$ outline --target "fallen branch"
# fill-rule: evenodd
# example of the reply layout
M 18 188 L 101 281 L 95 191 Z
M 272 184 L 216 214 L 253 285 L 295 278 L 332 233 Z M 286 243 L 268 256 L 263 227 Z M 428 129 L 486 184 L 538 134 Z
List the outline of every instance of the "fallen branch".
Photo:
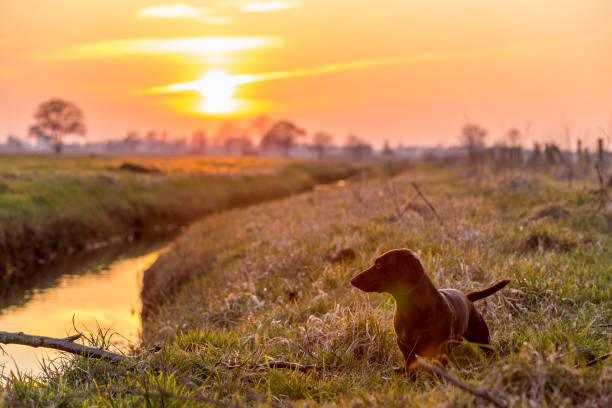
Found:
M 417 192 L 417 193 L 423 200 L 432 212 L 436 218 L 440 223 L 442 226 L 446 227 L 443 221 L 439 215 L 438 214 L 435 208 L 429 201 L 421 191 L 417 184 L 413 182 L 411 183 L 413 187 Z
M 496 397 L 487 391 L 481 390 L 463 383 L 440 367 L 434 365 L 427 362 L 420 357 L 417 356 L 417 365 L 437 374 L 445 379 L 457 387 L 463 390 L 487 401 L 499 408 L 507 408 L 508 404 L 503 400 Z
M 585 364 L 585 367 L 589 367 L 593 366 L 599 362 L 604 360 L 612 356 L 612 352 L 610 352 L 595 358 L 589 361 Z M 580 364 L 577 364 L 573 367 L 576 368 L 580 368 Z
M 405 213 L 410 209 L 415 200 L 420 196 L 417 192 L 401 210 L 396 210 L 395 220 L 398 221 L 402 218 Z
M 128 361 L 134 361 L 137 357 L 125 355 L 108 351 L 104 349 L 82 345 L 74 342 L 82 336 L 80 334 L 63 338 L 57 338 L 25 334 L 23 332 L 13 333 L 0 331 L 0 343 L 5 344 L 18 344 L 37 348 L 41 347 L 54 349 L 85 357 L 101 359 L 115 362 Z
M 301 372 L 306 372 L 319 369 L 314 365 L 304 365 L 297 363 L 292 362 L 276 361 L 271 361 L 258 365 L 261 367 L 265 367 L 281 369 L 285 369 L 298 370 Z
M 223 362 L 216 363 L 222 365 L 228 369 L 233 369 L 245 367 L 252 369 L 270 368 L 285 369 L 297 370 L 301 372 L 307 372 L 320 369 L 315 365 L 303 365 L 299 363 L 280 361 L 272 360 L 265 363 L 257 364 L 252 365 L 248 366 L 244 364 L 231 364 Z

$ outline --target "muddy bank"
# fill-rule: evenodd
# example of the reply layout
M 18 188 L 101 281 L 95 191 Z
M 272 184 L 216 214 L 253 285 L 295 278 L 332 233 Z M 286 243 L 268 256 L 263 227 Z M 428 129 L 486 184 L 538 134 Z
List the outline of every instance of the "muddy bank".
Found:
M 194 242 L 185 243 L 185 233 L 178 237 L 171 249 L 150 268 L 146 270 L 143 279 L 143 286 L 141 297 L 143 304 L 142 313 L 143 327 L 147 318 L 154 316 L 157 308 L 166 303 L 176 291 L 195 277 L 207 271 L 207 266 L 214 263 L 218 255 L 218 250 L 223 251 L 225 246 L 231 246 L 235 237 L 226 237 L 221 235 L 219 231 L 211 231 L 212 234 L 218 234 L 216 240 L 219 248 L 200 248 L 196 251 L 192 250 Z M 328 173 L 323 172 L 316 178 L 316 182 L 308 184 L 306 188 L 294 192 L 308 191 L 317 185 L 329 183 L 354 176 L 360 179 L 384 176 L 393 176 L 407 169 L 407 164 L 398 164 L 373 166 L 365 171 L 348 172 L 347 177 L 333 177 Z

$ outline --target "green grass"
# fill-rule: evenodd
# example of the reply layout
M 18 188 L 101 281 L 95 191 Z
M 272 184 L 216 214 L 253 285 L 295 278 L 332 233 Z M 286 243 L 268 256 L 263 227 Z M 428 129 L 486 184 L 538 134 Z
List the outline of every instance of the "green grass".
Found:
M 320 163 L 260 158 L 173 158 L 54 156 L 4 156 L 0 158 L 0 282 L 4 286 L 29 278 L 32 266 L 50 258 L 64 255 L 96 245 L 118 236 L 189 221 L 213 212 L 284 196 L 309 189 L 318 183 L 345 178 L 368 166 L 364 164 L 333 162 Z M 120 165 L 126 161 L 160 169 L 160 173 L 137 173 L 121 170 Z
M 14 376 L 4 387 L 6 405 L 61 406 L 201 406 L 203 397 L 246 406 L 402 407 L 409 406 L 487 406 L 482 401 L 421 371 L 414 380 L 394 373 L 391 368 L 403 363 L 392 328 L 393 301 L 388 294 L 364 294 L 351 287 L 348 280 L 385 250 L 402 246 L 416 250 L 436 286 L 478 290 L 505 276 L 514 279 L 509 288 L 477 304 L 489 326 L 495 353 L 486 355 L 468 343 L 457 347 L 446 369 L 465 383 L 490 391 L 513 406 L 609 406 L 612 401 L 612 364 L 609 360 L 584 368 L 585 362 L 612 350 L 612 214 L 596 211 L 598 199 L 588 192 L 591 185 L 569 187 L 543 175 L 520 175 L 537 179 L 537 183 L 516 186 L 517 174 L 503 173 L 480 179 L 464 178 L 460 168 L 417 167 L 392 179 L 382 178 L 326 186 L 283 200 L 213 215 L 191 226 L 146 274 L 143 350 L 158 345 L 162 350 L 146 354 L 136 367 L 70 357 L 38 379 Z M 400 211 L 414 194 L 410 182 L 416 181 L 440 214 L 442 224 L 418 201 L 398 218 Z M 316 365 L 323 370 L 305 373 L 295 370 L 265 369 L 258 365 L 270 359 Z M 356 251 L 356 259 L 333 263 L 329 258 L 337 249 L 350 247 Z M 566 211 L 550 210 L 554 205 Z

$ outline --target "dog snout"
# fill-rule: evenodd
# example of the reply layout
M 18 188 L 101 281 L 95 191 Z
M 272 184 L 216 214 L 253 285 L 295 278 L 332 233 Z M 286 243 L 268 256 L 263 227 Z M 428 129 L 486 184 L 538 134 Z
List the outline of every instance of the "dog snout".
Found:
M 359 287 L 360 279 L 360 275 L 358 275 L 353 278 L 352 278 L 350 282 L 352 286 L 357 287 Z
M 363 291 L 369 292 L 376 291 L 377 287 L 376 280 L 374 276 L 372 276 L 372 268 L 370 268 L 360 273 L 356 276 L 350 281 L 351 285 Z

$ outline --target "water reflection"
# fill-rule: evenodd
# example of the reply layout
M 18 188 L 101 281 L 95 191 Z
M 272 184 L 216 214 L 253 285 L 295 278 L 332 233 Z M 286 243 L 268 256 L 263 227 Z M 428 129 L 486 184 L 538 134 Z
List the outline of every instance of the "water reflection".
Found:
M 30 288 L 15 289 L 10 296 L 4 296 L 0 302 L 0 330 L 58 337 L 64 337 L 73 327 L 73 315 L 77 328 L 82 329 L 96 330 L 98 326 L 105 329 L 110 328 L 121 335 L 112 336 L 113 344 L 120 348 L 125 348 L 138 339 L 140 327 L 140 313 L 141 307 L 140 294 L 143 272 L 154 263 L 167 244 L 167 237 L 164 239 L 148 240 L 129 245 L 121 245 L 94 253 L 82 254 L 70 260 L 71 265 L 65 262 L 50 267 L 32 283 Z M 16 368 L 23 372 L 39 373 L 42 358 L 53 358 L 59 354 L 55 350 L 34 348 L 16 345 L 3 345 L 6 354 L 0 353 L 0 371 L 4 367 L 4 375 Z

